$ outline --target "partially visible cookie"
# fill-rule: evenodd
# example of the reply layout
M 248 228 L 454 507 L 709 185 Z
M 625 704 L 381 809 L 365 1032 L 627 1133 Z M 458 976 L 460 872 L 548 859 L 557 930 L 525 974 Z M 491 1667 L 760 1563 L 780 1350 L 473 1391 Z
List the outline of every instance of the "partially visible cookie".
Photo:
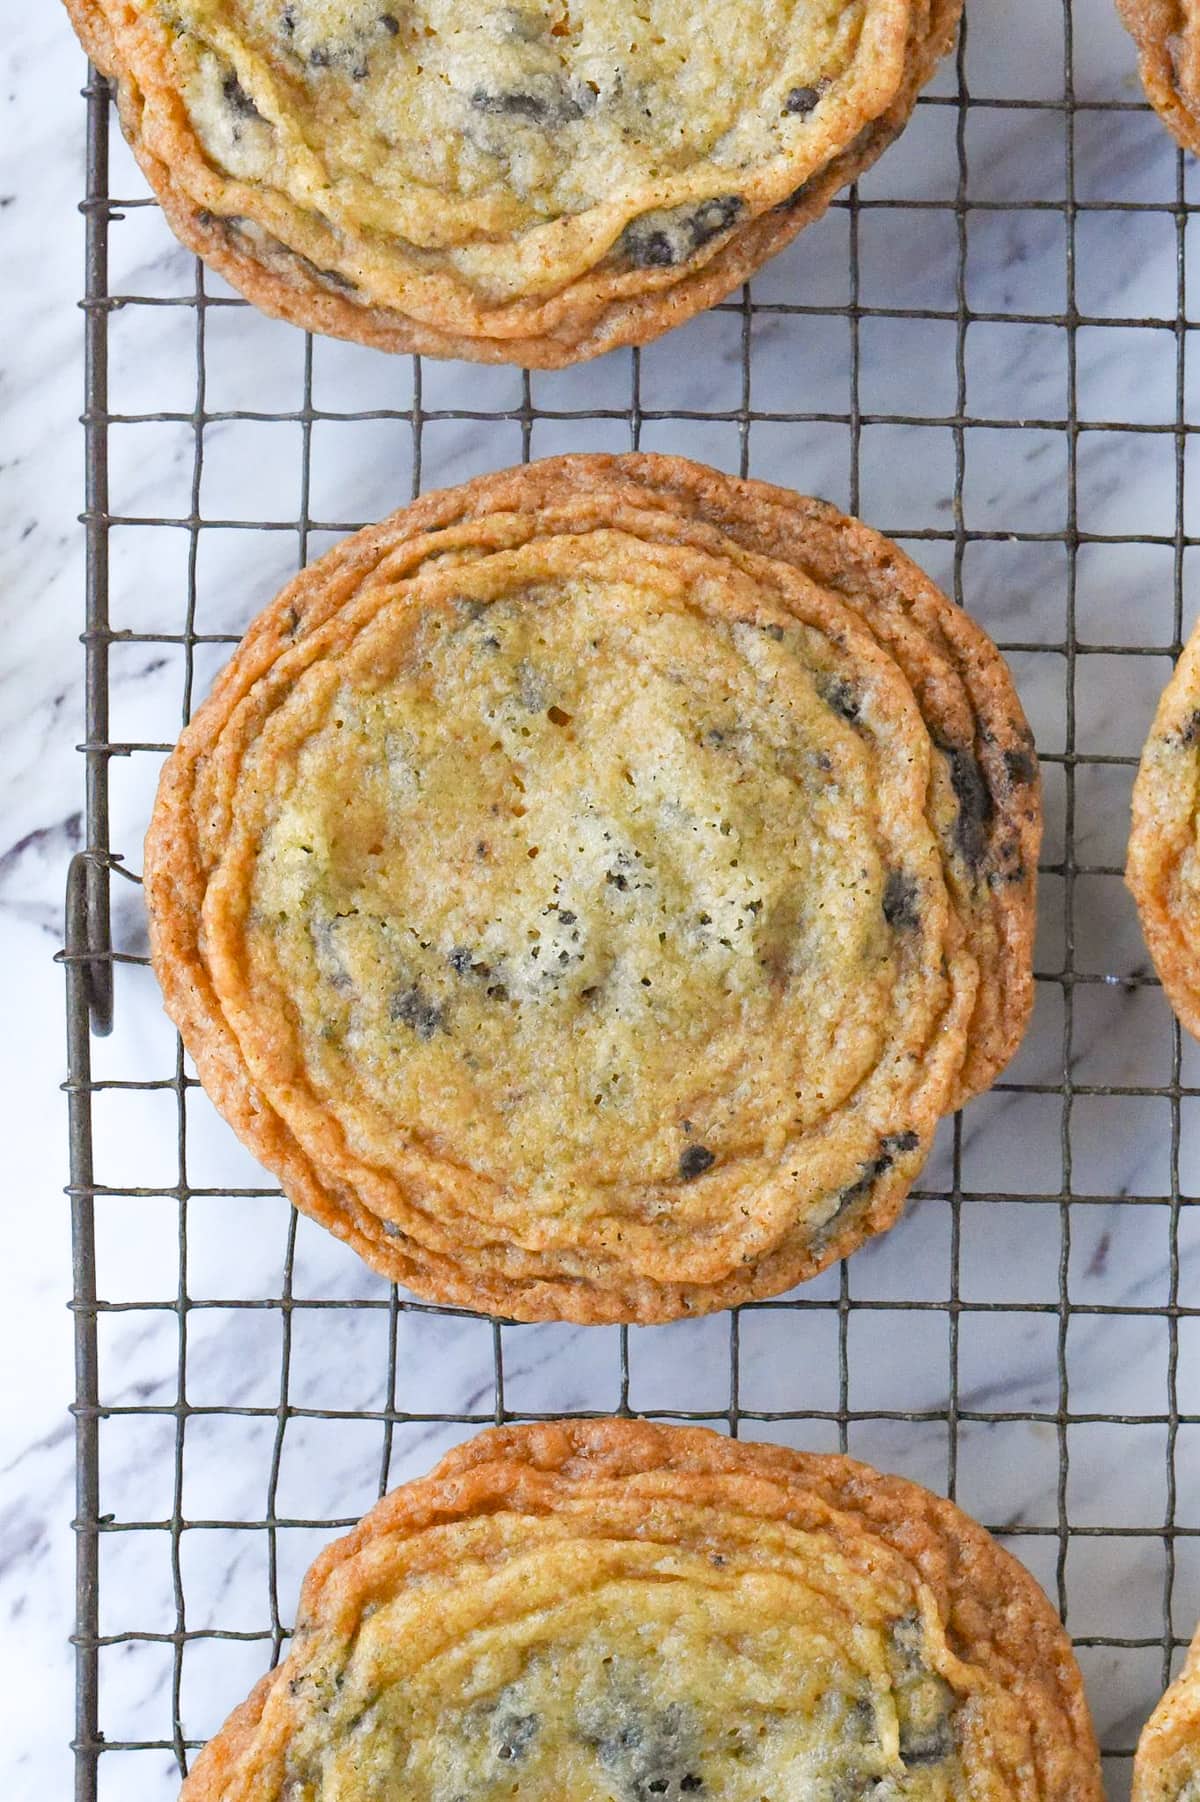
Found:
M 1200 16 L 1189 0 L 1117 0 L 1118 12 L 1135 41 L 1139 57 L 1139 70 L 1146 95 L 1175 138 L 1185 149 L 1200 153 Z
M 1140 1736 L 1134 1763 L 1132 1802 L 1196 1802 L 1200 1795 L 1200 1635 L 1198 1631 L 1180 1675 L 1162 1697 Z
M 1198 810 L 1200 806 L 1200 632 L 1194 630 L 1161 697 L 1142 756 L 1133 791 L 1132 822 L 1125 878 L 1136 902 L 1151 957 L 1175 1013 L 1189 1032 L 1200 1038 L 1200 844 L 1198 840 Z
M 123 128 L 176 233 L 263 309 L 308 327 L 388 349 L 557 368 L 621 344 L 645 342 L 727 294 L 825 208 L 895 137 L 952 39 L 962 0 L 849 0 L 807 9 L 778 0 L 720 0 L 652 18 L 629 0 L 460 7 L 438 0 L 386 8 L 367 0 L 170 0 L 66 0 L 91 59 L 116 82 Z
M 806 1802 L 1101 1802 L 1097 1749 L 1071 1644 L 1032 1576 L 947 1500 L 852 1461 L 733 1441 L 706 1431 L 608 1419 L 494 1429 L 453 1452 L 425 1479 L 396 1490 L 315 1562 L 304 1583 L 291 1648 L 199 1757 L 182 1793 L 185 1802 L 362 1802 L 379 1799 L 569 1802 L 762 1802 L 763 1798 L 804 1797 Z

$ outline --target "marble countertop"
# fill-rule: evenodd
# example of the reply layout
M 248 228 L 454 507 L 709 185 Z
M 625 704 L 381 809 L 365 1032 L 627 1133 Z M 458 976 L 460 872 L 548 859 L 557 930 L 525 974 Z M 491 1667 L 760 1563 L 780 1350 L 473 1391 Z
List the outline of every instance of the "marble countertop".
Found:
M 858 220 L 860 458 L 854 472 L 844 420 L 754 421 L 749 471 L 849 505 L 902 538 L 937 579 L 953 584 L 955 454 L 964 474 L 962 597 L 1008 652 L 1045 761 L 1048 819 L 1035 1022 L 1007 1084 L 966 1111 L 958 1151 L 962 1206 L 949 1204 L 956 1154 L 949 1129 L 905 1223 L 850 1264 L 849 1361 L 850 1451 L 944 1490 L 997 1530 L 1067 1608 L 1105 1746 L 1128 1749 L 1160 1688 L 1164 1623 L 1182 1639 L 1200 1612 L 1200 1320 L 1155 1310 L 1200 1307 L 1200 1207 L 1171 1208 L 1173 1163 L 1183 1197 L 1200 1195 L 1200 1092 L 1171 1105 L 1172 1027 L 1120 880 L 1131 775 L 1175 636 L 1176 384 L 1195 419 L 1200 363 L 1173 328 L 1200 242 L 1169 210 L 1200 181 L 1144 107 L 1110 0 L 1076 0 L 1074 167 L 1075 380 L 1080 421 L 1148 428 L 1080 432 L 1073 494 L 1068 482 L 1068 234 L 1063 210 L 1067 167 L 1061 9 L 1045 0 L 968 0 L 971 109 L 960 146 L 969 200 L 966 298 L 977 315 L 961 343 L 969 424 L 955 435 L 958 110 L 930 103 L 860 189 L 865 203 Z M 10 1024 L 3 1038 L 10 1205 L 0 1322 L 7 1355 L 0 1500 L 4 1795 L 16 1802 L 65 1795 L 70 1787 L 73 1439 L 61 973 L 55 969 L 66 862 L 81 837 L 81 503 L 83 60 L 59 7 L 44 3 L 5 21 L 0 149 L 0 595 L 6 652 L 0 672 L 0 955 Z M 185 1359 L 189 1417 L 176 1495 L 173 1414 L 179 1395 L 180 1206 L 170 1195 L 115 1195 L 97 1205 L 98 1277 L 106 1301 L 149 1304 L 100 1319 L 102 1427 L 102 1509 L 131 1530 L 103 1536 L 100 1611 L 106 1636 L 172 1634 L 177 1579 L 187 1600 L 178 1699 L 185 1738 L 204 1739 L 262 1669 L 325 1527 L 297 1524 L 270 1535 L 252 1525 L 184 1531 L 174 1569 L 169 1535 L 137 1521 L 263 1521 L 281 1404 L 281 1311 L 226 1304 L 280 1297 L 289 1215 L 276 1197 L 196 1198 L 189 1207 Z M 300 1223 L 292 1259 L 292 1346 L 274 1511 L 297 1523 L 348 1519 L 471 1427 L 402 1418 L 385 1446 L 389 1318 L 386 1288 L 321 1233 Z M 758 278 L 751 325 L 736 308 L 701 318 L 641 356 L 642 443 L 738 468 L 741 353 L 750 330 L 755 411 L 844 416 L 852 345 L 845 315 L 770 311 L 781 302 L 836 309 L 849 301 L 848 211 L 839 207 Z M 620 1399 L 617 1333 L 399 1314 L 394 1411 L 491 1418 L 497 1343 L 511 1413 L 616 1407 Z M 302 428 L 294 419 L 221 420 L 205 428 L 201 514 L 197 625 L 204 635 L 237 634 L 297 564 Z M 313 348 L 309 554 L 407 499 L 413 487 L 412 363 L 322 341 Z M 195 266 L 148 208 L 112 225 L 111 290 L 169 304 L 123 306 L 111 319 L 111 410 L 189 413 L 195 401 L 195 309 Z M 820 1305 L 741 1316 L 736 1380 L 746 1433 L 820 1449 L 837 1445 L 838 1311 Z M 101 1796 L 163 1802 L 175 1794 L 172 1644 L 134 1636 L 101 1652 L 101 1725 L 110 1740 L 166 1743 L 101 1758 Z M 519 373 L 425 363 L 421 483 L 428 488 L 521 457 L 519 419 L 449 417 L 521 408 Z M 304 396 L 304 338 L 241 307 L 206 308 L 207 411 L 289 414 Z M 629 1405 L 729 1417 L 730 1319 L 629 1334 Z M 173 1090 L 121 1091 L 97 1099 L 97 1177 L 116 1190 L 177 1185 L 178 1104 Z M 187 584 L 187 533 L 133 525 L 112 533 L 112 622 L 137 634 L 178 632 Z M 628 423 L 542 416 L 629 406 L 631 360 L 621 352 L 577 371 L 532 377 L 532 453 L 629 446 Z M 176 517 L 190 507 L 192 425 L 169 420 L 112 427 L 112 508 L 126 517 Z M 178 645 L 132 641 L 112 652 L 112 736 L 167 741 L 178 731 L 184 670 Z M 116 1033 L 95 1047 L 97 1075 L 141 1082 L 174 1074 L 175 1049 L 146 970 L 119 971 Z M 198 1190 L 261 1187 L 262 1176 L 196 1090 L 186 1096 L 187 1181 Z M 113 763 L 112 841 L 136 869 L 158 759 L 142 754 Z M 118 944 L 146 948 L 137 888 L 114 894 Z M 114 133 L 112 192 L 131 199 L 145 190 Z M 947 1413 L 954 1278 L 959 1425 L 953 1457 Z M 193 685 L 202 693 L 229 647 L 198 646 Z M 1192 624 L 1195 548 L 1181 551 L 1184 630 Z M 1198 532 L 1190 443 L 1183 468 L 1185 531 Z M 1069 909 L 1062 864 L 1071 813 L 1078 874 Z M 1065 1051 L 1077 1092 L 1066 1121 L 1057 1095 Z M 836 1273 L 803 1291 L 806 1303 L 834 1303 Z M 1085 541 L 1071 582 L 1064 532 L 1074 524 Z M 1186 1046 L 1181 1081 L 1199 1090 L 1200 1051 Z M 1111 1793 L 1123 1793 L 1128 1765 L 1112 1758 Z M 1073 1206 L 1056 1202 L 1068 1157 Z M 1067 794 L 1066 753 L 1083 757 Z M 954 95 L 952 66 L 931 92 Z

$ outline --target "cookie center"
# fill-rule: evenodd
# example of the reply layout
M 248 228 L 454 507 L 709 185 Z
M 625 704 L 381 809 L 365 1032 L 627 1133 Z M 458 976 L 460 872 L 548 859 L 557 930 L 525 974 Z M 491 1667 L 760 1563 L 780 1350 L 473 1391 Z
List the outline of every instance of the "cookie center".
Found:
M 753 1580 L 708 1588 L 682 1557 L 655 1581 L 603 1580 L 589 1596 L 552 1603 L 539 1617 L 507 1622 L 507 1634 L 478 1627 L 468 1646 L 433 1655 L 426 1668 L 375 1686 L 386 1662 L 381 1633 L 368 1632 L 341 1690 L 305 1748 L 314 1802 L 343 1802 L 375 1792 L 433 1802 L 520 1796 L 538 1802 L 569 1796 L 579 1802 L 680 1802 L 689 1797 L 754 1802 L 781 1795 L 831 1802 L 884 1797 L 943 1802 L 966 1793 L 953 1690 L 930 1667 L 896 1644 L 911 1622 L 862 1621 L 856 1641 L 841 1622 L 821 1619 L 801 1586 L 784 1582 L 768 1597 Z
M 296 1013 L 310 1081 L 335 1104 L 363 1156 L 397 1132 L 530 1194 L 693 1179 L 734 1156 L 782 1146 L 836 1109 L 877 1060 L 897 959 L 886 912 L 897 886 L 880 853 L 872 753 L 848 718 L 845 694 L 806 663 L 804 628 L 725 620 L 661 602 L 632 583 L 584 578 L 538 585 L 516 597 L 439 607 L 423 619 L 398 670 L 341 684 L 287 769 L 254 869 L 248 944 L 263 981 L 279 981 Z

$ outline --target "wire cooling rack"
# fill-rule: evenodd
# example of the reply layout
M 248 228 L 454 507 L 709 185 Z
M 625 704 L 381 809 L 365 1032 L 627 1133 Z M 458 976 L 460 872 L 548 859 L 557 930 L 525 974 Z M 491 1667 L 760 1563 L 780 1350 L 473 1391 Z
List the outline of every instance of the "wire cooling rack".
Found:
M 1195 1486 L 1200 1293 L 1187 1291 L 1191 1138 L 1200 1073 L 1158 991 L 1118 885 L 1128 788 L 1150 707 L 1188 626 L 1185 479 L 1193 398 L 1187 379 L 1188 172 L 1136 90 L 1077 95 L 1096 19 L 1044 8 L 1054 54 L 1027 59 L 1038 91 L 1003 95 L 971 59 L 967 32 L 1005 36 L 1007 7 L 970 0 L 962 43 L 897 148 L 746 292 L 660 345 L 553 378 L 442 366 L 348 350 L 264 321 L 171 242 L 116 135 L 104 81 L 86 86 L 86 847 L 70 868 L 66 948 L 78 1446 L 77 1797 L 170 1797 L 193 1752 L 285 1643 L 299 1575 L 318 1545 L 388 1487 L 482 1424 L 564 1413 L 632 1411 L 863 1456 L 942 1488 L 987 1522 L 1039 1575 L 1074 1632 L 1118 1793 L 1139 1727 L 1200 1611 Z M 1002 641 L 1036 720 L 1049 802 L 1035 1024 L 1025 1051 L 992 1095 L 949 1126 L 903 1226 L 793 1297 L 658 1331 L 518 1327 L 419 1304 L 384 1285 L 293 1214 L 230 1143 L 157 1009 L 137 896 L 140 839 L 160 758 L 253 612 L 308 555 L 428 485 L 552 450 L 666 447 L 827 494 L 901 539 Z M 1139 312 L 1091 298 L 1099 264 L 1126 257 Z M 244 518 L 238 502 L 266 482 L 279 499 Z

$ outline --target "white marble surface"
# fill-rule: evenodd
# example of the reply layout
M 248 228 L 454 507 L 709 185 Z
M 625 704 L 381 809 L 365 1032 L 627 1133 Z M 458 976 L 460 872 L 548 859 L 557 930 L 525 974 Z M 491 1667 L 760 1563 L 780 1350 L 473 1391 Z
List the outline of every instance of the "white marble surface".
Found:
M 54 968 L 66 856 L 79 840 L 80 406 L 83 63 L 58 7 L 42 3 L 6 19 L 1 135 L 0 540 L 5 656 L 0 674 L 0 910 L 9 1206 L 0 1319 L 6 1350 L 0 1543 L 4 1797 L 39 1802 L 69 1790 L 72 1458 L 66 1214 L 61 975 Z M 1008 1199 L 964 1201 L 955 1240 L 949 1133 L 904 1224 L 851 1263 L 849 1327 L 851 1451 L 944 1489 L 949 1479 L 949 1313 L 897 1313 L 897 1301 L 946 1302 L 956 1272 L 963 1302 L 1002 1304 L 959 1317 L 958 1387 L 968 1413 L 1056 1414 L 1061 1350 L 1069 1380 L 1068 1481 L 1059 1494 L 1059 1430 L 1050 1420 L 960 1423 L 955 1476 L 962 1504 L 1000 1529 L 1056 1595 L 1060 1519 L 1074 1526 L 1062 1570 L 1070 1627 L 1085 1641 L 1159 1639 L 1166 1589 L 1168 1325 L 1150 1311 L 1169 1301 L 1172 1111 L 1157 1095 L 1079 1095 L 1064 1133 L 1058 1098 L 1007 1087 L 968 1110 L 961 1135 L 961 1186 Z M 972 323 L 964 341 L 968 415 L 1028 425 L 964 431 L 964 523 L 1000 535 L 965 551 L 964 600 L 1006 644 L 1043 752 L 1136 753 L 1168 664 L 1173 625 L 1171 545 L 1089 544 L 1078 555 L 1077 639 L 1116 648 L 1066 661 L 1067 561 L 1063 545 L 1009 537 L 1067 526 L 1067 333 L 1005 316 L 1060 313 L 1067 301 L 1064 216 L 1019 205 L 1065 194 L 1063 111 L 979 106 L 964 132 L 968 196 L 1001 205 L 970 215 L 967 298 L 997 321 Z M 219 1304 L 279 1297 L 289 1217 L 279 1200 L 197 1198 L 188 1207 L 188 1295 L 186 1362 L 187 1425 L 179 1501 L 186 1519 L 262 1520 L 280 1401 L 281 1313 Z M 954 434 L 940 421 L 956 406 L 955 323 L 865 318 L 859 333 L 861 409 L 860 511 L 894 533 L 953 528 Z M 1125 981 L 1148 970 L 1135 919 L 1115 874 L 1075 881 L 1074 968 L 1111 980 L 1077 987 L 1068 1055 L 1076 1084 L 1144 1091 L 1172 1077 L 1170 1018 L 1158 990 Z M 119 1523 L 167 1519 L 176 1506 L 172 1419 L 149 1411 L 178 1401 L 179 1320 L 149 1306 L 101 1319 L 102 1400 L 128 1410 L 102 1428 L 102 1507 Z M 293 1408 L 379 1412 L 387 1402 L 386 1290 L 323 1235 L 300 1224 L 292 1290 L 297 1301 L 364 1299 L 370 1309 L 295 1308 L 288 1399 Z M 1076 227 L 1076 304 L 1095 319 L 1176 318 L 1177 236 L 1169 211 L 1081 211 Z M 404 417 L 313 427 L 310 551 L 409 496 L 412 429 Z M 818 1308 L 742 1315 L 738 1398 L 746 1411 L 800 1414 L 839 1406 L 837 1313 Z M 274 1504 L 280 1517 L 317 1522 L 356 1515 L 378 1492 L 384 1431 L 379 1420 L 299 1418 L 287 1421 Z M 1078 443 L 1077 524 L 1085 534 L 1173 533 L 1176 447 L 1171 434 L 1084 433 Z M 295 522 L 302 462 L 298 424 L 214 422 L 207 427 L 200 508 L 207 519 Z M 862 211 L 859 295 L 864 306 L 953 310 L 957 227 L 951 210 Z M 1061 13 L 1049 0 L 969 0 L 968 82 L 975 97 L 1056 101 L 1064 94 Z M 1173 422 L 1178 348 L 1173 330 L 1083 325 L 1075 338 L 1080 419 Z M 503 1328 L 504 1404 L 513 1412 L 615 1407 L 619 1399 L 616 1332 Z M 399 1412 L 487 1415 L 494 1406 L 492 1328 L 474 1321 L 400 1316 L 394 1402 Z M 851 351 L 845 319 L 763 314 L 753 322 L 755 408 L 845 414 Z M 241 308 L 207 312 L 208 411 L 287 412 L 302 400 L 304 339 Z M 188 1529 L 179 1547 L 187 1630 L 256 1633 L 272 1624 L 266 1534 Z M 112 409 L 189 412 L 195 399 L 194 312 L 129 305 L 112 316 Z M 730 1321 L 721 1318 L 629 1335 L 630 1405 L 718 1413 L 730 1404 Z M 152 1196 L 101 1200 L 97 1224 L 100 1293 L 110 1302 L 170 1303 L 180 1288 L 178 1203 Z M 1173 203 L 1180 163 L 1154 118 L 1137 109 L 1076 119 L 1077 198 Z M 703 318 L 642 356 L 642 407 L 718 412 L 739 405 L 742 319 L 732 312 Z M 297 532 L 250 533 L 229 525 L 200 535 L 198 628 L 236 634 L 296 564 Z M 98 1179 L 117 1188 L 177 1183 L 177 1106 L 172 1092 L 104 1094 L 96 1109 Z M 112 621 L 134 631 L 179 631 L 186 593 L 186 534 L 132 526 L 113 533 Z M 102 1632 L 162 1634 L 177 1627 L 168 1535 L 133 1531 L 103 1537 Z M 193 471 L 190 424 L 113 427 L 112 509 L 142 517 L 186 512 Z M 172 1740 L 172 1647 L 133 1639 L 101 1653 L 101 1726 L 111 1740 Z M 758 423 L 749 434 L 750 471 L 849 502 L 852 471 L 845 423 Z M 183 669 L 178 647 L 130 643 L 112 654 L 112 736 L 169 740 L 180 722 Z M 959 180 L 955 109 L 929 105 L 863 187 L 863 197 L 951 201 Z M 179 1706 L 187 1739 L 208 1735 L 265 1663 L 267 1643 L 197 1638 L 184 1651 Z M 1160 1651 L 1084 1644 L 1081 1655 L 1105 1745 L 1128 1748 L 1160 1685 Z M 115 1036 L 95 1049 L 97 1076 L 143 1079 L 171 1075 L 175 1050 L 146 971 L 121 970 Z M 837 210 L 758 279 L 755 299 L 836 306 L 848 299 L 848 213 Z M 331 412 L 409 407 L 412 364 L 322 342 L 313 349 L 313 404 Z M 149 210 L 112 226 L 113 292 L 170 298 L 192 292 L 195 268 Z M 1132 54 L 1105 0 L 1075 0 L 1077 97 L 1137 101 Z M 1074 793 L 1078 861 L 1110 870 L 1122 860 L 1130 769 L 1083 765 Z M 1178 1335 L 1175 1522 L 1200 1531 L 1200 1325 L 1184 1317 Z M 520 456 L 518 424 L 441 420 L 424 428 L 423 483 L 447 482 Z M 187 1105 L 187 1176 L 194 1188 L 258 1186 L 263 1178 L 196 1092 Z M 625 407 L 631 359 L 623 352 L 575 372 L 532 378 L 537 408 Z M 424 407 L 501 410 L 521 403 L 518 374 L 425 364 Z M 146 754 L 113 764 L 113 842 L 135 868 L 157 760 Z M 1064 989 L 1047 978 L 1013 1083 L 1055 1082 L 1064 1050 Z M 171 1798 L 178 1782 L 170 1750 L 103 1756 L 104 1801 Z M 641 441 L 738 467 L 737 425 L 647 418 Z M 412 1423 L 394 1428 L 390 1478 L 418 1471 L 468 1427 Z M 625 423 L 536 420 L 532 453 L 629 443 Z M 276 1591 L 284 1625 L 321 1526 L 280 1529 Z M 1179 1537 L 1170 1606 L 1177 1636 L 1200 1615 L 1200 1541 Z M 1065 966 L 1064 882 L 1045 875 L 1038 967 L 1049 978 Z M 1179 1302 L 1200 1307 L 1200 1208 L 1185 1202 L 1178 1228 Z M 1200 1195 L 1200 1094 L 1180 1104 L 1178 1158 L 1183 1195 Z M 837 1443 L 830 1421 L 798 1418 L 742 1428 L 815 1448 Z M 1061 864 L 1066 814 L 1063 768 L 1047 764 L 1048 865 Z M 136 890 L 118 885 L 116 925 L 125 949 L 145 947 Z M 952 545 L 924 540 L 915 553 L 940 580 L 953 579 Z M 112 192 L 143 192 L 124 147 L 115 143 Z M 1054 1201 L 1066 1144 L 1076 1195 L 1068 1222 Z M 1198 416 L 1200 358 L 1188 355 L 1186 416 Z M 199 691 L 226 653 L 208 645 L 195 658 Z M 814 1303 L 838 1295 L 836 1274 L 803 1292 Z M 1200 1053 L 1187 1049 L 1183 1081 L 1196 1085 Z M 1186 529 L 1200 521 L 1188 468 Z M 1196 551 L 1185 554 L 1185 627 Z

